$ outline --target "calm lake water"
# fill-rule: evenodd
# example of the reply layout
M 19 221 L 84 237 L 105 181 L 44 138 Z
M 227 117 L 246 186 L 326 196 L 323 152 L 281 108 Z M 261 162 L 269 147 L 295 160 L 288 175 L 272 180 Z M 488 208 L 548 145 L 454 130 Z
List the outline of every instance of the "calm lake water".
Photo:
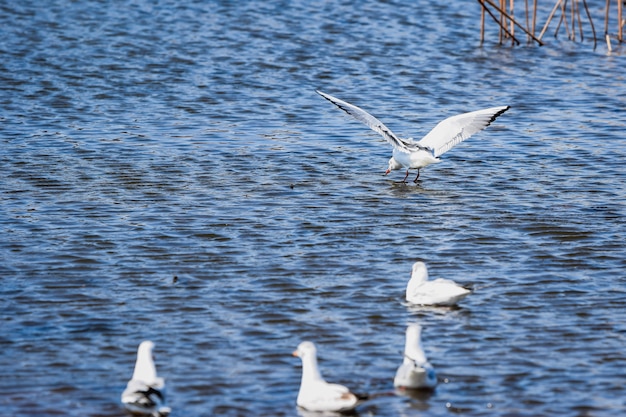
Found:
M 301 375 L 301 361 L 290 354 L 303 339 L 316 342 L 323 376 L 357 390 L 382 395 L 358 408 L 361 416 L 613 416 L 626 413 L 626 88 L 623 49 L 609 54 L 602 42 L 595 51 L 588 37 L 582 44 L 546 35 L 547 46 L 498 46 L 494 24 L 490 23 L 485 44 L 479 45 L 479 3 L 468 0 L 457 2 L 180 1 L 82 2 L 56 0 L 7 2 L 0 6 L 0 276 L 0 403 L 3 416 L 124 416 L 118 399 L 132 373 L 137 346 L 144 338 L 154 340 L 157 368 L 167 381 L 172 416 L 298 416 L 295 403 Z M 500 105 L 512 106 L 491 127 L 443 155 L 444 163 L 423 170 L 418 184 L 399 184 L 402 172 L 383 177 L 392 148 L 380 137 L 315 94 L 317 88 L 367 109 L 400 135 L 420 138 L 439 120 L 457 113 Z M 434 394 L 411 397 L 393 395 L 393 376 L 402 359 L 405 326 L 412 321 L 422 323 L 424 347 L 441 380 Z M 404 292 L 413 261 L 427 261 L 432 277 L 445 277 L 476 288 L 456 309 L 418 308 L 404 304 Z M 595 2 L 592 12 L 601 17 L 603 2 Z

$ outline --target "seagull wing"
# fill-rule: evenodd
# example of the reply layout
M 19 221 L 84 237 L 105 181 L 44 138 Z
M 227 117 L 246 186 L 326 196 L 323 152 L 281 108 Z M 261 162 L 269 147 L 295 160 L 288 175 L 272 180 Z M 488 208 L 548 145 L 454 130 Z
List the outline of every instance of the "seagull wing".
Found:
M 323 400 L 321 400 L 327 404 L 321 407 L 331 411 L 340 411 L 353 409 L 360 402 L 359 398 L 346 387 L 338 384 L 327 384 L 325 389 L 323 391 Z
M 423 305 L 453 305 L 472 292 L 462 287 L 450 280 L 440 278 L 435 280 L 427 282 L 415 288 L 415 291 L 411 294 L 407 294 L 407 300 L 412 303 Z
M 329 383 L 325 381 L 317 381 L 313 384 L 308 386 L 305 394 L 299 393 L 298 405 L 303 408 L 310 411 L 327 411 L 340 412 L 350 410 L 354 408 L 365 399 L 365 397 L 352 393 L 348 388 L 342 385 Z
M 435 157 L 442 155 L 453 147 L 490 125 L 495 119 L 509 109 L 509 106 L 500 106 L 462 114 L 450 117 L 440 122 L 423 138 L 417 143 L 424 147 L 432 149 Z
M 394 148 L 407 153 L 420 149 L 427 150 L 424 146 L 413 141 L 402 140 L 380 121 L 376 118 L 362 109 L 356 106 L 317 90 L 316 92 L 345 112 L 368 126 L 374 131 L 382 135 Z
M 122 394 L 121 399 L 123 403 L 132 407 L 136 407 L 148 409 L 161 405 L 164 401 L 164 395 L 161 390 L 144 383 L 144 382 L 136 380 L 131 380 Z

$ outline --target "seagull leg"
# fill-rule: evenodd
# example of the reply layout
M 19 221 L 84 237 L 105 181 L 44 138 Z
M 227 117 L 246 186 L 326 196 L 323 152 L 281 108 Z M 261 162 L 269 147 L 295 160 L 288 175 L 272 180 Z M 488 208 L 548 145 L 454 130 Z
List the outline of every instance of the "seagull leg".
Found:
M 418 167 L 417 175 L 413 182 L 416 183 L 417 183 L 418 179 L 420 175 L 420 170 Z
M 403 180 L 399 182 L 406 183 L 406 180 L 409 174 L 409 169 L 407 169 L 406 174 Z

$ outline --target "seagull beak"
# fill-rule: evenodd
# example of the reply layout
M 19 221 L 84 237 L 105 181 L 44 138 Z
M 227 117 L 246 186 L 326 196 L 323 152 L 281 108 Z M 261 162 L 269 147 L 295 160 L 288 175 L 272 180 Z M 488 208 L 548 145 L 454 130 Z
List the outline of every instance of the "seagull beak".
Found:
M 297 350 L 292 352 L 292 356 L 297 357 L 299 357 L 299 354 Z
M 388 169 L 386 170 L 384 175 L 388 175 L 391 171 L 392 170 Z

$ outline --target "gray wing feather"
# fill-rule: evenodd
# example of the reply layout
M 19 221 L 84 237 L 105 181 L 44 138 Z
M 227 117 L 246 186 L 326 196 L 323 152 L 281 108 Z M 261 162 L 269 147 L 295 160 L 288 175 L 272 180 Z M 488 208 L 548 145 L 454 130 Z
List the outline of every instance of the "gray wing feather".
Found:
M 450 117 L 440 122 L 423 138 L 418 143 L 423 146 L 432 149 L 435 157 L 439 156 L 446 152 L 459 143 L 465 140 L 488 126 L 499 116 L 509 109 L 509 106 L 500 106 L 466 113 Z
M 317 90 L 316 92 L 345 112 L 368 126 L 374 131 L 380 134 L 396 149 L 406 152 L 410 152 L 419 149 L 426 149 L 423 145 L 416 142 L 401 139 L 397 136 L 387 127 L 383 123 L 373 116 L 362 109 L 356 106 Z

